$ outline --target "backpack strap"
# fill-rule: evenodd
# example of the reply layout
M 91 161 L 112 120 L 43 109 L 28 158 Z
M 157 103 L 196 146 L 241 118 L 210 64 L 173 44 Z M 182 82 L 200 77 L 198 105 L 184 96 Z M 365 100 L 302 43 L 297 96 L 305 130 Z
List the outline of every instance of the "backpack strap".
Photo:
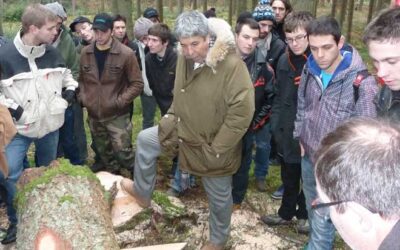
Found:
M 370 76 L 370 75 L 367 69 L 365 69 L 358 72 L 357 73 L 355 80 L 353 82 L 353 87 L 354 101 L 356 104 L 359 98 L 359 88 L 361 85 L 362 81 Z

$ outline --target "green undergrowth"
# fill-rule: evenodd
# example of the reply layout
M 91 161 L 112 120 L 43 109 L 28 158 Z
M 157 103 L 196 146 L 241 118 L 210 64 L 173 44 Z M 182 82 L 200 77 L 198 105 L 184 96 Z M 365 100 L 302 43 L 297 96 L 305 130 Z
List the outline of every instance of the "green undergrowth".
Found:
M 86 178 L 89 180 L 96 181 L 100 184 L 99 180 L 96 176 L 88 167 L 82 166 L 75 166 L 71 164 L 68 160 L 61 158 L 59 161 L 59 166 L 55 167 L 50 167 L 45 170 L 42 175 L 38 177 L 33 179 L 28 183 L 21 188 L 17 193 L 15 200 L 15 204 L 18 210 L 23 208 L 26 204 L 27 198 L 32 191 L 39 186 L 45 185 L 51 182 L 54 177 L 61 175 L 66 175 L 76 177 L 81 177 Z M 67 199 L 59 202 L 69 201 L 72 199 Z M 34 169 L 30 171 L 36 171 Z
M 184 208 L 176 206 L 177 205 L 172 204 L 168 197 L 165 193 L 157 191 L 154 191 L 152 198 L 154 202 L 161 206 L 163 210 L 164 212 L 165 210 L 165 216 L 169 219 L 171 219 L 185 215 L 186 212 Z

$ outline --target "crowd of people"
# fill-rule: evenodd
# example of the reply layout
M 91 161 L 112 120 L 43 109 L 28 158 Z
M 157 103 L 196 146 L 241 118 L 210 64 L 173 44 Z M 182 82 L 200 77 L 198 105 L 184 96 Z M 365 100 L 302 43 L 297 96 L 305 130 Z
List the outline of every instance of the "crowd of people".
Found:
M 336 228 L 350 247 L 357 249 L 398 249 L 400 232 L 400 181 L 400 127 L 396 124 L 400 119 L 400 49 L 400 8 L 394 6 L 381 12 L 365 29 L 363 39 L 376 70 L 376 77 L 370 73 L 356 48 L 347 42 L 337 21 L 329 16 L 313 17 L 309 12 L 293 10 L 289 0 L 260 0 L 253 11 L 240 14 L 234 28 L 217 16 L 217 9 L 211 8 L 204 13 L 196 11 L 185 11 L 176 18 L 173 30 L 160 21 L 157 10 L 150 7 L 135 21 L 132 39 L 127 36 L 125 16 L 99 13 L 92 20 L 81 15 L 66 26 L 67 12 L 59 2 L 28 5 L 21 18 L 22 27 L 12 40 L 0 39 L 0 145 L 4 152 L 0 157 L 0 195 L 6 205 L 9 226 L 2 245 L 17 241 L 18 220 L 13 201 L 17 192 L 16 183 L 24 170 L 30 166 L 27 154 L 31 144 L 35 145 L 34 166 L 46 166 L 59 157 L 65 157 L 74 165 L 89 164 L 83 113 L 87 112 L 87 123 L 90 129 L 94 162 L 89 167 L 95 172 L 103 170 L 133 178 L 123 178 L 121 188 L 135 198 L 140 207 L 150 207 L 156 180 L 158 157 L 163 153 L 171 158 L 171 185 L 167 195 L 182 196 L 196 185 L 196 177 L 201 179 L 209 204 L 209 241 L 203 245 L 202 250 L 223 250 L 229 238 L 232 211 L 240 209 L 248 188 L 250 167 L 254 158 L 255 186 L 261 192 L 266 192 L 266 179 L 271 158 L 277 157 L 281 166 L 282 200 L 277 213 L 261 215 L 260 220 L 268 226 L 295 224 L 297 232 L 310 235 L 305 250 L 333 249 Z M 132 142 L 134 99 L 140 96 L 143 122 L 136 141 Z M 162 115 L 159 124 L 154 124 L 157 105 Z

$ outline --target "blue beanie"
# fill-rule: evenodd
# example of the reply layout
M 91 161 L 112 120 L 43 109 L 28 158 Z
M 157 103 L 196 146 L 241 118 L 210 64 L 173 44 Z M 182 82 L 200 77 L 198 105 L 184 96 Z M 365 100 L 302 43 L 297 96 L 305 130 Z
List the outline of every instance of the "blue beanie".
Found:
M 259 5 L 271 5 L 271 0 L 260 0 L 259 3 Z
M 252 14 L 253 18 L 258 22 L 264 20 L 269 20 L 273 22 L 275 22 L 275 14 L 271 6 L 269 5 L 264 4 L 260 4 L 256 6 Z

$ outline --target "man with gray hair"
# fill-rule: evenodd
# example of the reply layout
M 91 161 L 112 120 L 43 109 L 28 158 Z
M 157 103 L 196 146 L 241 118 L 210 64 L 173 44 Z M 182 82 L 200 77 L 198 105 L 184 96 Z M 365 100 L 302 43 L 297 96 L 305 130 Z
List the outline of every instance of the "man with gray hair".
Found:
M 134 174 L 135 182 L 125 178 L 121 184 L 124 190 L 133 196 L 141 206 L 146 207 L 150 206 L 151 196 L 155 185 L 157 157 L 162 151 L 172 156 L 179 155 L 179 163 L 182 170 L 194 175 L 201 176 L 203 185 L 208 198 L 210 213 L 209 221 L 210 233 L 210 240 L 203 246 L 202 250 L 223 249 L 229 237 L 232 206 L 232 176 L 240 166 L 241 158 L 241 139 L 247 130 L 254 113 L 254 91 L 246 66 L 235 52 L 235 40 L 230 26 L 224 21 L 220 19 L 206 19 L 204 15 L 197 11 L 189 11 L 181 14 L 176 20 L 175 31 L 181 47 L 177 63 L 173 102 L 170 109 L 160 122 L 159 127 L 155 127 L 144 130 L 138 135 Z
M 319 149 L 316 154 L 315 173 L 319 198 L 312 205 L 313 210 L 323 216 L 329 217 L 344 240 L 353 249 L 374 249 L 385 250 L 400 249 L 400 191 L 400 128 L 397 122 L 380 121 L 370 118 L 358 118 L 349 121 L 340 126 L 324 138 Z

